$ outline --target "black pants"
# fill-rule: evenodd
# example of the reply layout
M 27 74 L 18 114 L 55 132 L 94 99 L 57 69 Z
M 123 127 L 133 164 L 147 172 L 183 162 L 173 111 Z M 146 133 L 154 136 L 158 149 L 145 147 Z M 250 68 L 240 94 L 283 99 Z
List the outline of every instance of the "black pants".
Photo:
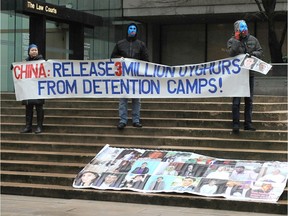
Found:
M 37 126 L 42 127 L 43 123 L 44 115 L 43 104 L 39 104 L 35 105 L 33 104 L 30 104 L 26 105 L 26 126 L 32 127 L 33 111 L 34 106 L 36 107 L 37 121 Z
M 250 93 L 250 97 L 245 97 L 244 100 L 245 105 L 244 110 L 244 127 L 251 127 L 252 125 L 252 119 L 253 103 L 254 85 L 254 76 L 250 76 L 249 79 Z M 236 126 L 240 127 L 240 108 L 241 98 L 239 97 L 234 97 L 233 100 L 232 109 L 233 123 L 233 127 Z

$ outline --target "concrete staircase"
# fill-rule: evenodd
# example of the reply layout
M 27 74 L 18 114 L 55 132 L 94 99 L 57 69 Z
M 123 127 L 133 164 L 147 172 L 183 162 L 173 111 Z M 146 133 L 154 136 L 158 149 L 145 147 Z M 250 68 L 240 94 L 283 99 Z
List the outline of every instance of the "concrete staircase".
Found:
M 140 129 L 131 127 L 131 121 L 123 132 L 116 129 L 118 121 L 118 99 L 70 99 L 46 100 L 45 109 L 44 132 L 40 134 L 20 134 L 19 132 L 24 125 L 24 107 L 15 98 L 14 93 L 1 93 L 1 192 L 5 194 L 12 194 L 77 199 L 84 199 L 138 203 L 181 206 L 192 207 L 283 214 L 287 214 L 287 188 L 276 204 L 270 203 L 263 203 L 232 201 L 221 198 L 211 198 L 185 194 L 167 193 L 149 194 L 127 191 L 103 191 L 91 189 L 73 189 L 72 183 L 76 175 L 96 154 L 106 143 L 116 147 L 124 147 L 189 151 L 214 157 L 231 159 L 256 160 L 266 160 L 287 161 L 287 97 L 256 96 L 254 106 L 254 125 L 258 130 L 254 132 L 240 131 L 239 135 L 231 134 L 231 98 L 193 99 L 143 99 L 141 115 L 144 127 Z

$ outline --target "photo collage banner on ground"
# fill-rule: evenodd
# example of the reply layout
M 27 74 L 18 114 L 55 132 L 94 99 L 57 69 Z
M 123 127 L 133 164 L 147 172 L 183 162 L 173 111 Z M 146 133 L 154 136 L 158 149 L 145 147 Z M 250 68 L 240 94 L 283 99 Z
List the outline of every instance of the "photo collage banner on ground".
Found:
M 143 192 L 164 192 L 187 193 L 195 194 L 205 196 L 224 197 L 228 199 L 247 201 L 268 202 L 277 202 L 283 192 L 287 182 L 288 170 L 288 163 L 275 161 L 261 161 L 220 159 L 190 152 L 139 149 L 117 148 L 106 145 L 78 174 L 75 178 L 73 184 L 73 188 L 85 188 L 121 190 L 129 190 Z
M 163 65 L 132 59 L 124 58 L 97 60 L 44 60 L 13 63 L 13 67 L 12 71 L 16 96 L 16 100 L 35 99 L 72 98 L 193 98 L 249 96 L 249 68 L 266 75 L 272 66 L 254 57 L 250 57 L 243 54 L 232 58 L 223 59 L 211 62 L 196 64 L 176 66 L 171 66 Z

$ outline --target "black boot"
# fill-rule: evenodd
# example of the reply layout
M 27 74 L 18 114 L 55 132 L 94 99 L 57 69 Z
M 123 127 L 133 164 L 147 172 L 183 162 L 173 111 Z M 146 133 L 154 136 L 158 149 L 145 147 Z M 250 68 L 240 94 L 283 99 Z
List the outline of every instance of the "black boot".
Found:
M 29 105 L 26 105 L 26 114 L 25 118 L 26 120 L 26 124 L 25 128 L 20 131 L 20 133 L 28 133 L 32 132 L 32 127 L 33 111 L 33 106 Z
M 43 105 L 38 105 L 36 106 L 37 116 L 37 127 L 35 131 L 35 134 L 38 134 L 42 132 L 43 126 L 44 114 Z

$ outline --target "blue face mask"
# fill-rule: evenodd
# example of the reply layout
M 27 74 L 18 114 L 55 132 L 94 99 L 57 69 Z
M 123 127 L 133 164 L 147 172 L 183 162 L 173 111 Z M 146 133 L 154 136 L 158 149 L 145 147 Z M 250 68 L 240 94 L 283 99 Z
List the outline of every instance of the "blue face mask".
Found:
M 239 27 L 240 32 L 248 31 L 248 28 L 246 23 L 244 22 L 240 22 Z
M 135 37 L 137 32 L 137 27 L 135 25 L 131 25 L 130 27 L 129 25 L 128 32 L 128 36 L 131 37 Z

